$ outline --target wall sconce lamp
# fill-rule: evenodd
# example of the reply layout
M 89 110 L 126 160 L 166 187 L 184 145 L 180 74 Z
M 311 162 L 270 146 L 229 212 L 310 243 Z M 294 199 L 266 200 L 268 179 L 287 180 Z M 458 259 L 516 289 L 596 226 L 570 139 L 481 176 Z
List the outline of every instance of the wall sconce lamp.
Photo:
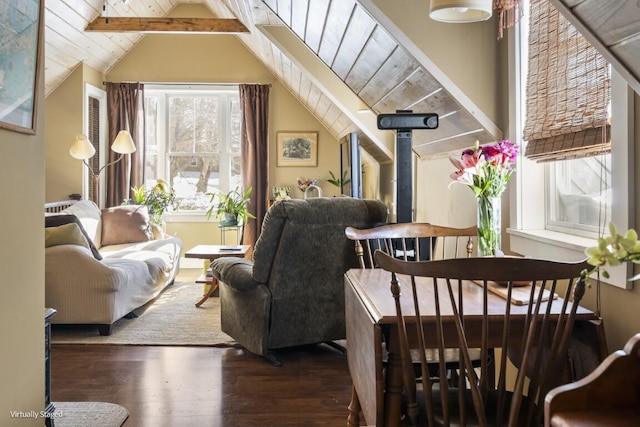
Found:
M 492 17 L 493 0 L 431 0 L 430 5 L 429 17 L 434 20 L 449 23 L 467 23 L 487 20 Z
M 125 130 L 120 130 L 111 146 L 111 150 L 121 155 L 117 159 L 102 166 L 99 170 L 95 171 L 87 160 L 95 155 L 95 148 L 89 140 L 86 135 L 82 134 L 77 135 L 71 145 L 69 152 L 72 157 L 83 161 L 83 162 L 90 172 L 93 184 L 93 201 L 99 205 L 99 186 L 100 174 L 105 168 L 118 162 L 123 158 L 124 154 L 130 154 L 136 151 L 136 148 L 129 132 Z

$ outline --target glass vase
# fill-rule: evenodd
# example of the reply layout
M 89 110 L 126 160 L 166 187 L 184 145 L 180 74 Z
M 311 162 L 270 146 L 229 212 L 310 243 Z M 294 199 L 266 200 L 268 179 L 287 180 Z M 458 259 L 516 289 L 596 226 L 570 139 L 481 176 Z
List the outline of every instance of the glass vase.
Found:
M 501 197 L 477 197 L 477 218 L 478 240 L 477 244 L 478 250 L 478 256 L 494 256 L 500 251 L 501 243 Z

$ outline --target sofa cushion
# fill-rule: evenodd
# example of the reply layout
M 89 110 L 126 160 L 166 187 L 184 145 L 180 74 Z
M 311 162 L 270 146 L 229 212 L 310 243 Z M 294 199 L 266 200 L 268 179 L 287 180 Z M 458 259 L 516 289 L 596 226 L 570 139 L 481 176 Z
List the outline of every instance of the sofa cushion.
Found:
M 155 257 L 166 261 L 168 268 L 173 268 L 174 264 L 179 262 L 180 255 L 182 247 L 182 241 L 176 237 L 169 237 L 164 239 L 146 241 L 142 242 L 111 245 L 101 248 L 101 253 L 105 259 L 124 259 L 142 261 L 146 261 L 151 258 Z
M 182 242 L 179 238 L 173 237 L 163 239 L 141 242 L 106 246 L 101 249 L 104 257 L 104 262 L 113 266 L 120 266 L 119 262 L 143 262 L 146 266 L 147 273 L 153 278 L 154 282 L 162 281 L 167 282 L 175 273 L 179 268 L 180 255 L 182 248 Z
M 102 210 L 102 234 L 101 241 L 103 246 L 142 242 L 152 240 L 153 236 L 150 225 L 148 210 L 147 205 L 124 205 L 108 208 Z
M 87 233 L 78 217 L 72 214 L 56 214 L 58 215 L 45 216 L 45 228 L 54 227 L 58 227 L 62 225 L 73 223 L 77 224 L 80 231 L 85 238 L 89 248 L 94 256 L 98 260 L 102 260 L 102 256 Z
M 80 227 L 74 223 L 70 223 L 52 227 L 45 228 L 45 247 L 48 247 L 68 244 L 75 245 L 80 245 L 90 249 L 87 239 L 80 230 Z

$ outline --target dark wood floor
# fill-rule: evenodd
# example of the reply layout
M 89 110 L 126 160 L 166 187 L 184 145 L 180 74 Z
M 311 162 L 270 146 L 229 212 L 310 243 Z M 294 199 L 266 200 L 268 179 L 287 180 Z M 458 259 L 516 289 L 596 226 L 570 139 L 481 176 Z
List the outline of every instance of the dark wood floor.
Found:
M 345 426 L 351 385 L 346 356 L 326 345 L 309 346 L 279 353 L 279 359 L 284 365 L 278 369 L 264 359 L 237 348 L 79 345 L 52 345 L 52 401 L 105 401 L 119 404 L 127 408 L 130 415 L 124 427 L 153 426 L 191 427 L 210 426 Z

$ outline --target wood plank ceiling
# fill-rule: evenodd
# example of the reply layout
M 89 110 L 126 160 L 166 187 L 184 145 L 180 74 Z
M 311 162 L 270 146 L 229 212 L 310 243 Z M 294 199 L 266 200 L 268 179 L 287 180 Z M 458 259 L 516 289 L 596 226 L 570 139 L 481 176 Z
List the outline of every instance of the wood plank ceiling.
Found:
M 179 3 L 203 3 L 219 18 L 237 18 L 249 29 L 250 33 L 237 35 L 243 43 L 314 116 L 338 139 L 352 132 L 358 132 L 363 144 L 372 157 L 381 162 L 391 161 L 392 154 L 385 142 L 376 139 L 375 131 L 363 129 L 332 93 L 328 93 L 260 30 L 264 26 L 287 26 L 363 101 L 376 113 L 389 113 L 409 109 L 415 112 L 437 112 L 440 116 L 440 128 L 434 131 L 414 131 L 414 151 L 423 158 L 437 157 L 470 145 L 477 139 L 484 143 L 500 137 L 495 127 L 479 121 L 469 110 L 469 104 L 462 105 L 414 58 L 355 0 L 132 0 L 127 4 L 120 0 L 46 0 L 45 5 L 45 95 L 50 93 L 82 62 L 106 74 L 145 35 L 131 32 L 84 32 L 90 22 L 105 14 L 112 17 L 164 17 Z M 635 3 L 610 0 L 553 0 L 572 19 L 584 22 L 610 56 L 628 68 L 628 80 L 635 78 L 636 85 L 640 63 L 640 9 Z
M 640 2 L 636 1 L 604 0 L 551 0 L 552 4 L 591 42 L 615 68 L 635 91 L 640 95 Z
M 469 110 L 479 110 L 474 105 L 464 104 L 455 99 L 443 85 L 378 23 L 372 17 L 362 5 L 354 0 L 328 1 L 264 0 L 270 9 L 288 27 L 355 93 L 376 113 L 393 113 L 399 110 L 411 110 L 417 113 L 438 113 L 440 117 L 439 127 L 435 130 L 413 130 L 413 150 L 422 158 L 439 156 L 471 146 L 478 140 L 482 143 L 493 141 L 501 136 L 499 132 L 491 133 Z

